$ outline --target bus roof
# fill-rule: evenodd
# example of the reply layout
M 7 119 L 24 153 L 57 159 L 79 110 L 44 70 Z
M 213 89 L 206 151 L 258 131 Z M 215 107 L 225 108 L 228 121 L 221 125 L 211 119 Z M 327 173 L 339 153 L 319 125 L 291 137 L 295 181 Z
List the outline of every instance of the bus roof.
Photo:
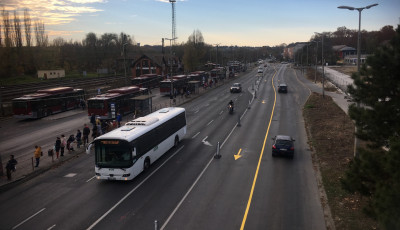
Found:
M 170 119 L 186 111 L 184 108 L 176 107 L 167 107 L 169 108 L 164 108 L 154 112 L 146 116 L 137 118 L 127 123 L 123 126 L 117 129 L 96 138 L 96 140 L 105 140 L 114 139 L 125 140 L 129 142 L 133 140 Z
M 12 99 L 13 101 L 22 100 L 27 100 L 38 99 L 46 97 L 51 95 L 52 94 L 44 93 L 32 93 L 34 94 L 30 94 L 24 95 L 20 97 Z
M 68 92 L 72 92 L 75 90 L 71 87 L 55 87 L 57 88 L 53 88 L 38 90 L 37 93 L 43 93 L 54 94 L 58 94 Z
M 96 95 L 96 96 L 89 99 L 90 100 L 104 100 L 120 96 L 122 94 L 116 93 L 103 93 L 105 94 Z
M 177 75 L 172 77 L 174 78 L 172 79 L 186 79 L 187 77 L 187 75 Z
M 143 74 L 138 77 L 141 77 L 149 78 L 152 77 L 159 77 L 159 75 L 155 74 Z
M 119 88 L 108 90 L 107 93 L 113 93 L 126 94 L 139 91 L 141 89 L 137 86 L 129 86 L 125 87 Z

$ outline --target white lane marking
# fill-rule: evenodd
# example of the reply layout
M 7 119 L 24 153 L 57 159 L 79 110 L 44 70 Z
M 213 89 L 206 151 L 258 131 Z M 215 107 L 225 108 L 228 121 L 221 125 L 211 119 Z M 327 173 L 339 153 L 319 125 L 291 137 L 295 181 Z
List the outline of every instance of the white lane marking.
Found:
M 94 176 L 92 177 L 86 181 L 86 183 L 90 181 L 96 177 L 97 176 Z
M 199 135 L 201 133 L 199 132 L 193 136 L 192 139 L 193 139 Z
M 55 223 L 54 225 L 47 229 L 48 230 L 50 230 L 56 227 Z
M 209 126 L 214 120 L 212 120 L 205 126 Z
M 23 221 L 17 225 L 12 228 L 12 229 L 16 229 L 20 226 L 34 217 L 46 209 L 44 208 L 42 209 L 28 218 Z
M 64 176 L 65 177 L 69 177 L 69 178 L 73 177 L 77 175 L 76 173 L 70 173 Z
M 225 111 L 223 110 L 218 114 L 220 115 Z
M 207 135 L 202 141 L 205 145 L 212 146 L 212 144 L 205 140 L 209 137 Z
M 199 110 L 198 110 L 194 112 L 195 114 L 199 112 Z
M 160 230 L 164 230 L 164 229 L 169 222 L 175 214 L 187 197 L 197 183 L 203 175 L 211 163 L 214 159 L 214 154 L 208 163 L 203 170 L 196 179 L 195 181 L 189 189 L 181 200 L 173 211 L 161 227 Z M 222 143 L 220 147 L 221 150 L 222 148 L 233 132 L 236 128 L 238 123 L 236 123 L 229 134 Z M 248 109 L 246 107 L 246 109 L 240 118 L 241 119 L 243 118 L 246 113 L 247 113 Z M 209 136 L 207 136 L 202 140 L 203 144 L 208 137 Z M 251 104 L 254 100 L 254 94 L 253 97 L 250 103 Z
M 149 175 L 139 184 L 134 188 L 126 195 L 112 207 L 104 214 L 90 226 L 87 229 L 87 230 L 92 229 L 109 214 L 116 208 L 126 199 L 143 184 L 154 174 L 165 164 L 180 151 L 185 147 L 183 146 L 180 148 L 174 153 L 164 162 L 156 169 Z

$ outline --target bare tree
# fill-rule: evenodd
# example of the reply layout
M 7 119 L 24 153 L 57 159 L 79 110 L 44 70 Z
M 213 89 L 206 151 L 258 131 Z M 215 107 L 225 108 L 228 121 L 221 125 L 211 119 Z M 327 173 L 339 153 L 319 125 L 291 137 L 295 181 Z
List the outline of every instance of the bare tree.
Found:
M 16 11 L 14 11 L 14 32 L 13 30 L 14 43 L 16 47 L 22 47 L 22 38 L 21 27 L 21 23 Z
M 36 41 L 36 46 L 42 47 L 46 47 L 48 44 L 48 36 L 45 31 L 45 27 L 43 22 L 41 21 L 36 21 L 35 24 L 35 28 L 34 26 L 35 31 Z
M 3 8 L 2 12 L 3 24 L 4 38 L 4 42 L 6 47 L 11 47 L 13 46 L 12 33 L 12 27 L 9 16 L 9 12 L 7 11 Z
M 32 36 L 31 27 L 32 25 L 28 9 L 25 9 L 24 12 L 24 21 L 25 35 L 26 45 L 27 47 L 31 47 L 32 41 Z
M 1 27 L 1 23 L 0 25 L 0 47 L 2 47 L 2 38 Z

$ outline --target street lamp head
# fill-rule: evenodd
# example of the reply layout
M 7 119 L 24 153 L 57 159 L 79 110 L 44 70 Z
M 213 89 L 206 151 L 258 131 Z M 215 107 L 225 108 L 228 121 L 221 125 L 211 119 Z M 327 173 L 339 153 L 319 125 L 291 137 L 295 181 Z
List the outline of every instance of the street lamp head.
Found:
M 342 9 L 355 10 L 355 8 L 354 7 L 346 6 L 339 6 L 338 8 Z
M 364 7 L 367 9 L 371 8 L 372 7 L 379 5 L 377 4 L 378 3 L 374 4 Z

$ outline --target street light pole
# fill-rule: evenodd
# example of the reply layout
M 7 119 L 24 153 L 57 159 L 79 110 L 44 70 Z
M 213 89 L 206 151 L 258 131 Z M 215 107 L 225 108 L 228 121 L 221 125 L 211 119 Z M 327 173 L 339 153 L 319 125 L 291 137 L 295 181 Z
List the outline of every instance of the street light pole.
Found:
M 172 58 L 171 60 L 172 56 L 172 41 L 176 40 L 177 39 L 176 37 L 171 39 L 167 38 L 163 38 L 166 40 L 169 40 L 170 42 L 170 58 L 169 56 L 170 64 L 170 80 L 171 84 L 170 89 L 170 97 L 172 100 L 173 96 L 173 85 L 172 70 Z
M 361 31 L 360 33 L 361 27 L 361 14 L 362 10 L 371 8 L 378 5 L 376 2 L 375 4 L 369 5 L 365 7 L 355 8 L 356 7 L 345 6 L 341 6 L 337 7 L 340 9 L 357 10 L 359 13 L 359 25 L 358 34 L 357 51 L 357 69 L 358 73 L 360 70 L 360 66 L 361 46 Z
M 123 46 L 124 63 L 124 74 L 126 85 L 128 85 L 127 75 L 126 66 L 126 54 L 125 45 L 129 44 L 128 43 L 124 43 Z

